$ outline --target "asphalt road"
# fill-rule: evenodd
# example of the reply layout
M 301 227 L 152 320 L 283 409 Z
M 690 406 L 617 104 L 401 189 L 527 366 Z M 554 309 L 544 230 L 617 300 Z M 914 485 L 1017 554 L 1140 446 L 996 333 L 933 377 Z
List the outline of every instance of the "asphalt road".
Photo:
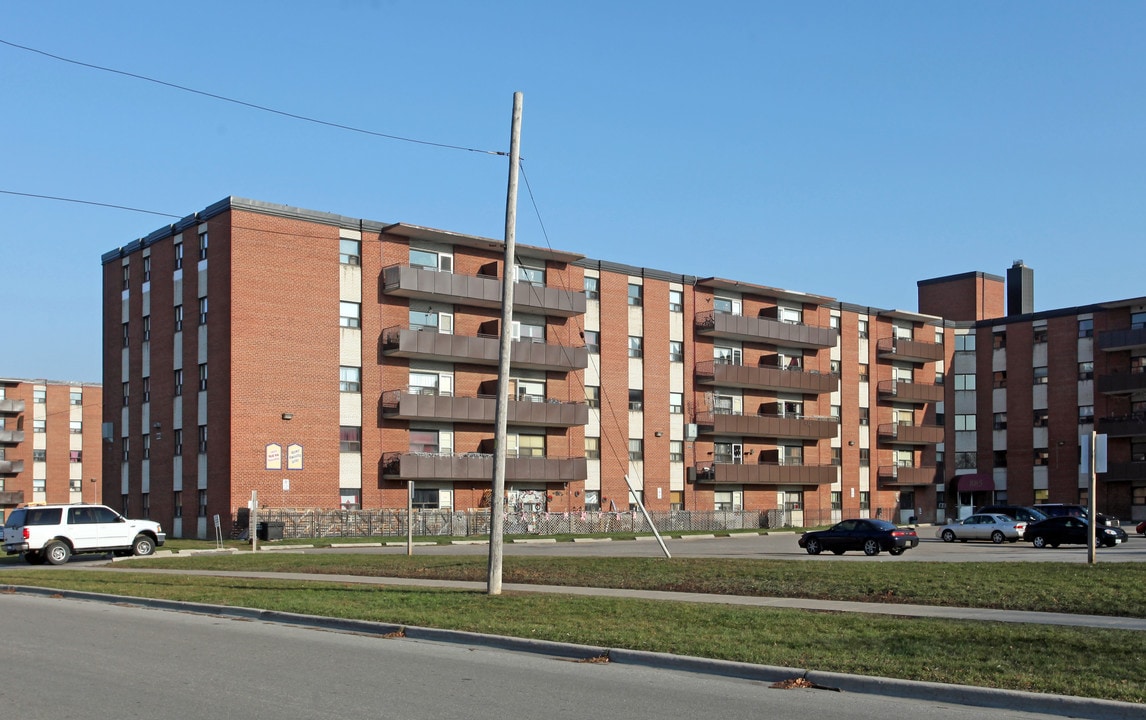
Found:
M 125 719 L 241 717 L 250 720 L 357 718 L 484 719 L 543 716 L 550 720 L 614 717 L 629 720 L 711 717 L 740 718 L 838 717 L 859 720 L 911 717 L 916 720 L 980 720 L 987 711 L 993 720 L 1035 720 L 1044 714 L 812 689 L 777 690 L 762 682 L 619 663 L 599 664 L 465 644 L 383 637 L 78 600 L 4 594 L 0 596 L 0 636 L 6 638 L 0 704 L 6 717 L 59 719 L 105 717 Z
M 861 552 L 848 552 L 841 556 L 826 553 L 811 557 L 797 545 L 798 533 L 780 532 L 764 535 L 738 535 L 730 537 L 695 537 L 687 539 L 666 539 L 664 543 L 673 557 L 709 557 L 771 559 L 804 559 L 817 562 L 861 561 L 866 562 L 1010 562 L 1019 561 L 1088 562 L 1086 546 L 1062 546 L 1056 549 L 1036 549 L 1029 543 L 1020 542 L 997 545 L 989 542 L 945 543 L 935 537 L 936 527 L 919 527 L 920 545 L 897 557 L 885 553 L 869 558 Z M 552 542 L 538 541 L 505 543 L 505 555 L 514 555 L 663 557 L 662 549 L 652 537 L 637 540 L 582 542 Z M 1132 534 L 1127 542 L 1116 547 L 1098 549 L 1097 562 L 1146 562 L 1146 537 Z M 488 544 L 414 545 L 413 554 L 443 555 L 488 554 Z M 327 552 L 406 553 L 405 545 L 388 545 L 384 547 L 365 547 L 315 548 L 305 552 Z M 276 547 L 275 543 L 260 543 L 261 548 Z M 401 538 L 387 538 L 388 543 L 401 543 Z

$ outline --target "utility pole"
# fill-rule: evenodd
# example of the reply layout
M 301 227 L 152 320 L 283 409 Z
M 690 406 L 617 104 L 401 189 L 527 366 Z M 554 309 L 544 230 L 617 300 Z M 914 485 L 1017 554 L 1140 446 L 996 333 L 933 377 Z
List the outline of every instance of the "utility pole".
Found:
M 504 520 L 503 514 L 505 481 L 510 359 L 513 337 L 512 328 L 515 269 L 515 236 L 518 181 L 518 168 L 520 157 L 520 136 L 523 94 L 516 91 L 513 96 L 508 187 L 505 218 L 505 255 L 503 266 L 502 308 L 495 425 L 495 442 L 492 485 L 488 576 L 488 595 L 501 595 L 502 575 Z
M 1096 456 L 1097 444 L 1097 433 L 1092 430 L 1085 438 L 1088 448 L 1088 466 L 1086 470 L 1088 478 L 1088 520 L 1087 524 L 1088 564 L 1093 565 L 1097 563 L 1096 539 L 1096 476 L 1097 460 Z

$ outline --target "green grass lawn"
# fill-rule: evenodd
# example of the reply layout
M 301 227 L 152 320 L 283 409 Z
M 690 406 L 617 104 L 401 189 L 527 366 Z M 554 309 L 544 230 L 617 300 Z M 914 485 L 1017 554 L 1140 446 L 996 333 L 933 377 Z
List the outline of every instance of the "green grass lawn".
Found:
M 1146 704 L 1146 633 L 1051 626 L 961 621 L 512 592 L 493 597 L 482 592 L 382 587 L 336 582 L 264 580 L 136 573 L 135 568 L 225 569 L 478 580 L 486 580 L 486 558 L 470 556 L 298 555 L 262 553 L 255 555 L 177 557 L 127 561 L 105 569 L 7 567 L 0 578 L 5 585 L 31 585 L 249 607 L 615 647 L 621 647 L 800 668 L 1113 699 Z M 932 604 L 1143 616 L 1146 612 L 1146 573 L 1134 564 L 1087 565 L 1034 563 L 831 563 L 709 559 L 505 557 L 503 582 L 577 585 Z

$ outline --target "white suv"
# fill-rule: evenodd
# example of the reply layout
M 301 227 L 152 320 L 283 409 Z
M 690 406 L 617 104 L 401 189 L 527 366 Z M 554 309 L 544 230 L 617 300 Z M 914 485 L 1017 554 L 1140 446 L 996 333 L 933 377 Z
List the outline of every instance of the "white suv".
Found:
M 64 565 L 74 553 L 113 553 L 118 556 L 149 555 L 165 543 L 165 535 L 160 524 L 152 521 L 128 519 L 102 505 L 77 504 L 32 506 L 15 509 L 8 518 L 3 529 L 3 550 L 10 555 L 22 553 L 29 564 L 50 563 L 54 565 Z

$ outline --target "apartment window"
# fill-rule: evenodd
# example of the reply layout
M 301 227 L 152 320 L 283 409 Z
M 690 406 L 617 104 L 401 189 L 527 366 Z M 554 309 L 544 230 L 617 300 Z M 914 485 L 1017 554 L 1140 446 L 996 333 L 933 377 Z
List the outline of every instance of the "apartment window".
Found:
M 340 452 L 345 452 L 356 453 L 361 452 L 361 426 L 340 426 Z
M 173 491 L 173 513 L 175 518 L 181 518 L 183 510 L 182 507 L 182 491 Z
M 684 462 L 684 445 L 683 441 L 677 440 L 671 440 L 669 443 L 669 458 L 670 462 Z
M 859 493 L 860 499 L 860 510 L 870 510 L 870 491 L 862 491 Z
M 130 456 L 130 444 L 128 438 L 121 438 L 121 461 L 125 463 L 129 462 Z
M 1078 337 L 1080 338 L 1093 337 L 1093 319 L 1084 319 L 1078 321 Z
M 600 408 L 600 386 L 585 386 L 586 394 L 586 402 L 589 408 Z
M 39 479 L 33 478 L 33 491 L 37 493 L 42 493 L 46 492 L 46 479 Z
M 831 447 L 831 465 L 838 467 L 842 465 L 842 447 Z
M 869 320 L 858 320 L 858 337 L 861 339 L 865 339 L 869 337 Z
M 69 488 L 71 492 L 82 492 L 82 479 L 69 479 Z M 0 487 L 0 492 L 4 488 Z
M 1080 381 L 1093 379 L 1093 361 L 1078 362 L 1078 378 Z
M 628 442 L 628 456 L 631 461 L 638 461 L 643 459 L 643 439 L 635 438 L 631 438 Z
M 357 393 L 361 391 L 361 368 L 349 366 L 340 366 L 340 392 Z
M 995 371 L 993 374 L 993 388 L 1005 388 L 1007 385 L 1007 375 L 1006 371 Z
M 1141 329 L 1146 328 L 1146 312 L 1133 312 L 1130 317 L 1131 321 L 1130 329 Z
M 515 326 L 518 339 L 526 342 L 541 343 L 545 343 L 545 320 L 543 317 L 531 316 L 519 316 L 519 319 L 515 321 Z
M 545 441 L 546 439 L 544 435 L 533 435 L 521 434 L 516 437 L 517 447 L 517 457 L 545 457 Z
M 148 460 L 150 457 L 150 435 L 145 433 L 142 437 L 141 448 L 142 446 L 142 456 L 144 460 Z
M 955 469 L 977 469 L 977 457 L 975 452 L 957 452 L 955 455 Z
M 207 451 L 207 425 L 198 425 L 198 450 L 200 454 L 205 454 Z
M 955 336 L 955 352 L 975 352 L 975 335 L 971 334 L 961 334 Z
M 1038 344 L 1043 344 L 1048 342 L 1048 332 L 1046 327 L 1033 328 L 1033 343 Z
M 208 242 L 209 240 L 208 231 L 202 231 L 198 233 L 198 258 L 200 261 L 208 259 Z
M 629 389 L 629 397 L 628 406 L 630 411 L 643 411 L 643 390 L 637 389 Z
M 130 268 L 129 264 L 123 264 L 121 272 L 122 289 L 127 290 L 130 286 Z
M 840 375 L 842 367 L 840 360 L 829 360 L 829 371 L 831 374 Z
M 520 264 L 515 267 L 517 282 L 523 282 L 535 286 L 544 287 L 546 282 L 544 266 L 533 266 Z
M 993 350 L 1004 349 L 1006 346 L 1006 334 L 1002 332 L 997 332 L 992 335 Z
M 599 300 L 600 294 L 600 281 L 598 277 L 592 277 L 586 276 L 584 279 L 584 290 L 587 300 Z
M 151 260 L 150 256 L 143 256 L 143 281 L 146 283 L 150 281 L 151 267 Z
M 182 456 L 183 444 L 183 429 L 175 429 L 173 432 L 173 456 Z
M 1139 373 L 1146 372 L 1146 356 L 1135 354 L 1142 351 L 1137 350 L 1133 350 L 1130 360 L 1130 373 Z
M 46 433 L 46 420 L 42 419 L 33 419 L 33 433 L 38 434 Z
M 973 414 L 956 414 L 954 417 L 954 429 L 957 431 L 976 431 L 976 416 Z
M 592 354 L 596 354 L 600 353 L 600 336 L 598 331 L 584 330 L 583 337 L 585 342 L 585 346 L 588 352 Z
M 352 302 L 339 302 L 340 320 L 340 327 L 349 328 L 360 328 L 360 304 Z
M 643 357 L 643 338 L 636 336 L 629 336 L 628 341 L 628 356 L 631 358 L 639 358 Z
M 972 391 L 976 389 L 975 383 L 976 377 L 974 374 L 954 374 L 954 389 L 957 390 Z
M 353 265 L 357 266 L 361 264 L 361 258 L 360 241 L 352 239 L 340 238 L 339 255 L 340 264 Z
M 208 382 L 208 365 L 206 363 L 198 365 L 198 389 L 201 391 L 206 391 Z
M 996 430 L 1003 430 L 1007 429 L 1007 413 L 1003 412 L 995 413 L 993 417 L 993 428 Z
M 33 449 L 33 462 L 46 462 L 46 449 Z
M 46 389 L 33 389 L 33 402 L 36 404 L 46 404 Z
M 944 341 L 944 333 L 942 328 L 935 328 L 934 335 L 934 341 L 936 345 L 943 345 Z
M 861 363 L 858 367 L 858 382 L 869 382 L 869 365 L 865 363 Z
M 125 408 L 129 405 L 130 401 L 130 385 L 127 381 L 122 384 L 122 404 Z
M 788 324 L 803 324 L 803 311 L 799 308 L 777 306 L 776 311 L 778 321 Z
M 996 468 L 1007 468 L 1007 451 L 1003 450 L 997 450 L 993 452 L 993 466 Z
M 142 403 L 150 403 L 150 378 L 145 376 L 142 380 Z
M 1049 450 L 1045 448 L 1034 448 L 1034 455 L 1033 464 L 1036 466 L 1049 466 Z
M 830 315 L 829 318 L 829 327 L 833 329 L 839 330 L 841 326 L 840 317 L 836 315 Z
M 1141 487 L 1136 487 L 1132 488 L 1132 505 L 1137 506 L 1141 506 L 1146 505 L 1146 486 Z
M 842 409 L 841 405 L 830 405 L 830 411 L 831 417 L 836 419 L 838 421 L 841 416 Z
M 121 334 L 122 338 L 122 347 L 126 348 L 129 347 L 130 341 L 130 332 L 129 323 L 125 322 L 121 325 L 122 330 Z
M 945 384 L 945 376 L 941 370 L 936 370 L 934 377 L 934 385 L 941 386 Z
M 585 454 L 587 459 L 594 460 L 600 460 L 600 438 L 596 437 L 591 437 L 585 436 Z
M 736 315 L 740 315 L 742 307 L 741 301 L 728 298 L 715 297 L 713 300 L 713 308 L 715 312 Z
M 832 491 L 830 496 L 831 508 L 833 510 L 842 510 L 842 491 Z
M 183 386 L 183 369 L 176 369 L 173 374 L 174 394 L 177 397 L 182 394 Z
M 410 266 L 422 269 L 452 273 L 453 267 L 453 254 L 442 253 L 414 248 L 410 249 Z
M 1046 366 L 1038 366 L 1033 368 L 1033 383 L 1036 385 L 1047 384 L 1048 380 L 1048 370 Z
M 183 266 L 183 243 L 176 243 L 173 245 L 174 253 L 174 270 L 180 270 Z
M 630 283 L 628 286 L 628 306 L 641 306 L 643 303 L 643 286 Z
M 679 341 L 669 341 L 669 356 L 670 362 L 683 362 L 684 359 L 683 354 L 683 342 Z
M 183 328 L 183 305 L 174 305 L 174 332 L 180 332 Z
M 142 317 L 142 327 L 143 341 L 147 343 L 150 339 L 150 315 Z
M 1078 406 L 1078 424 L 1093 424 L 1094 420 L 1094 409 L 1093 405 Z
M 70 405 L 75 406 L 82 406 L 83 402 L 82 397 L 82 391 L 70 391 L 69 399 Z
M 208 297 L 203 297 L 198 299 L 198 325 L 204 325 L 207 323 L 208 311 Z
M 670 414 L 681 414 L 683 411 L 683 394 L 679 392 L 669 392 L 669 408 Z
M 82 450 L 69 450 L 69 463 L 82 463 Z
M 1035 409 L 1033 412 L 1033 423 L 1034 427 L 1049 427 L 1049 409 Z
M 207 517 L 207 490 L 198 490 L 198 495 L 197 500 L 198 508 L 197 512 L 199 517 Z
M 669 290 L 669 306 L 670 312 L 683 312 L 683 292 L 678 290 Z
M 859 407 L 858 410 L 858 424 L 861 426 L 865 426 L 869 425 L 869 415 L 870 409 L 866 407 Z

